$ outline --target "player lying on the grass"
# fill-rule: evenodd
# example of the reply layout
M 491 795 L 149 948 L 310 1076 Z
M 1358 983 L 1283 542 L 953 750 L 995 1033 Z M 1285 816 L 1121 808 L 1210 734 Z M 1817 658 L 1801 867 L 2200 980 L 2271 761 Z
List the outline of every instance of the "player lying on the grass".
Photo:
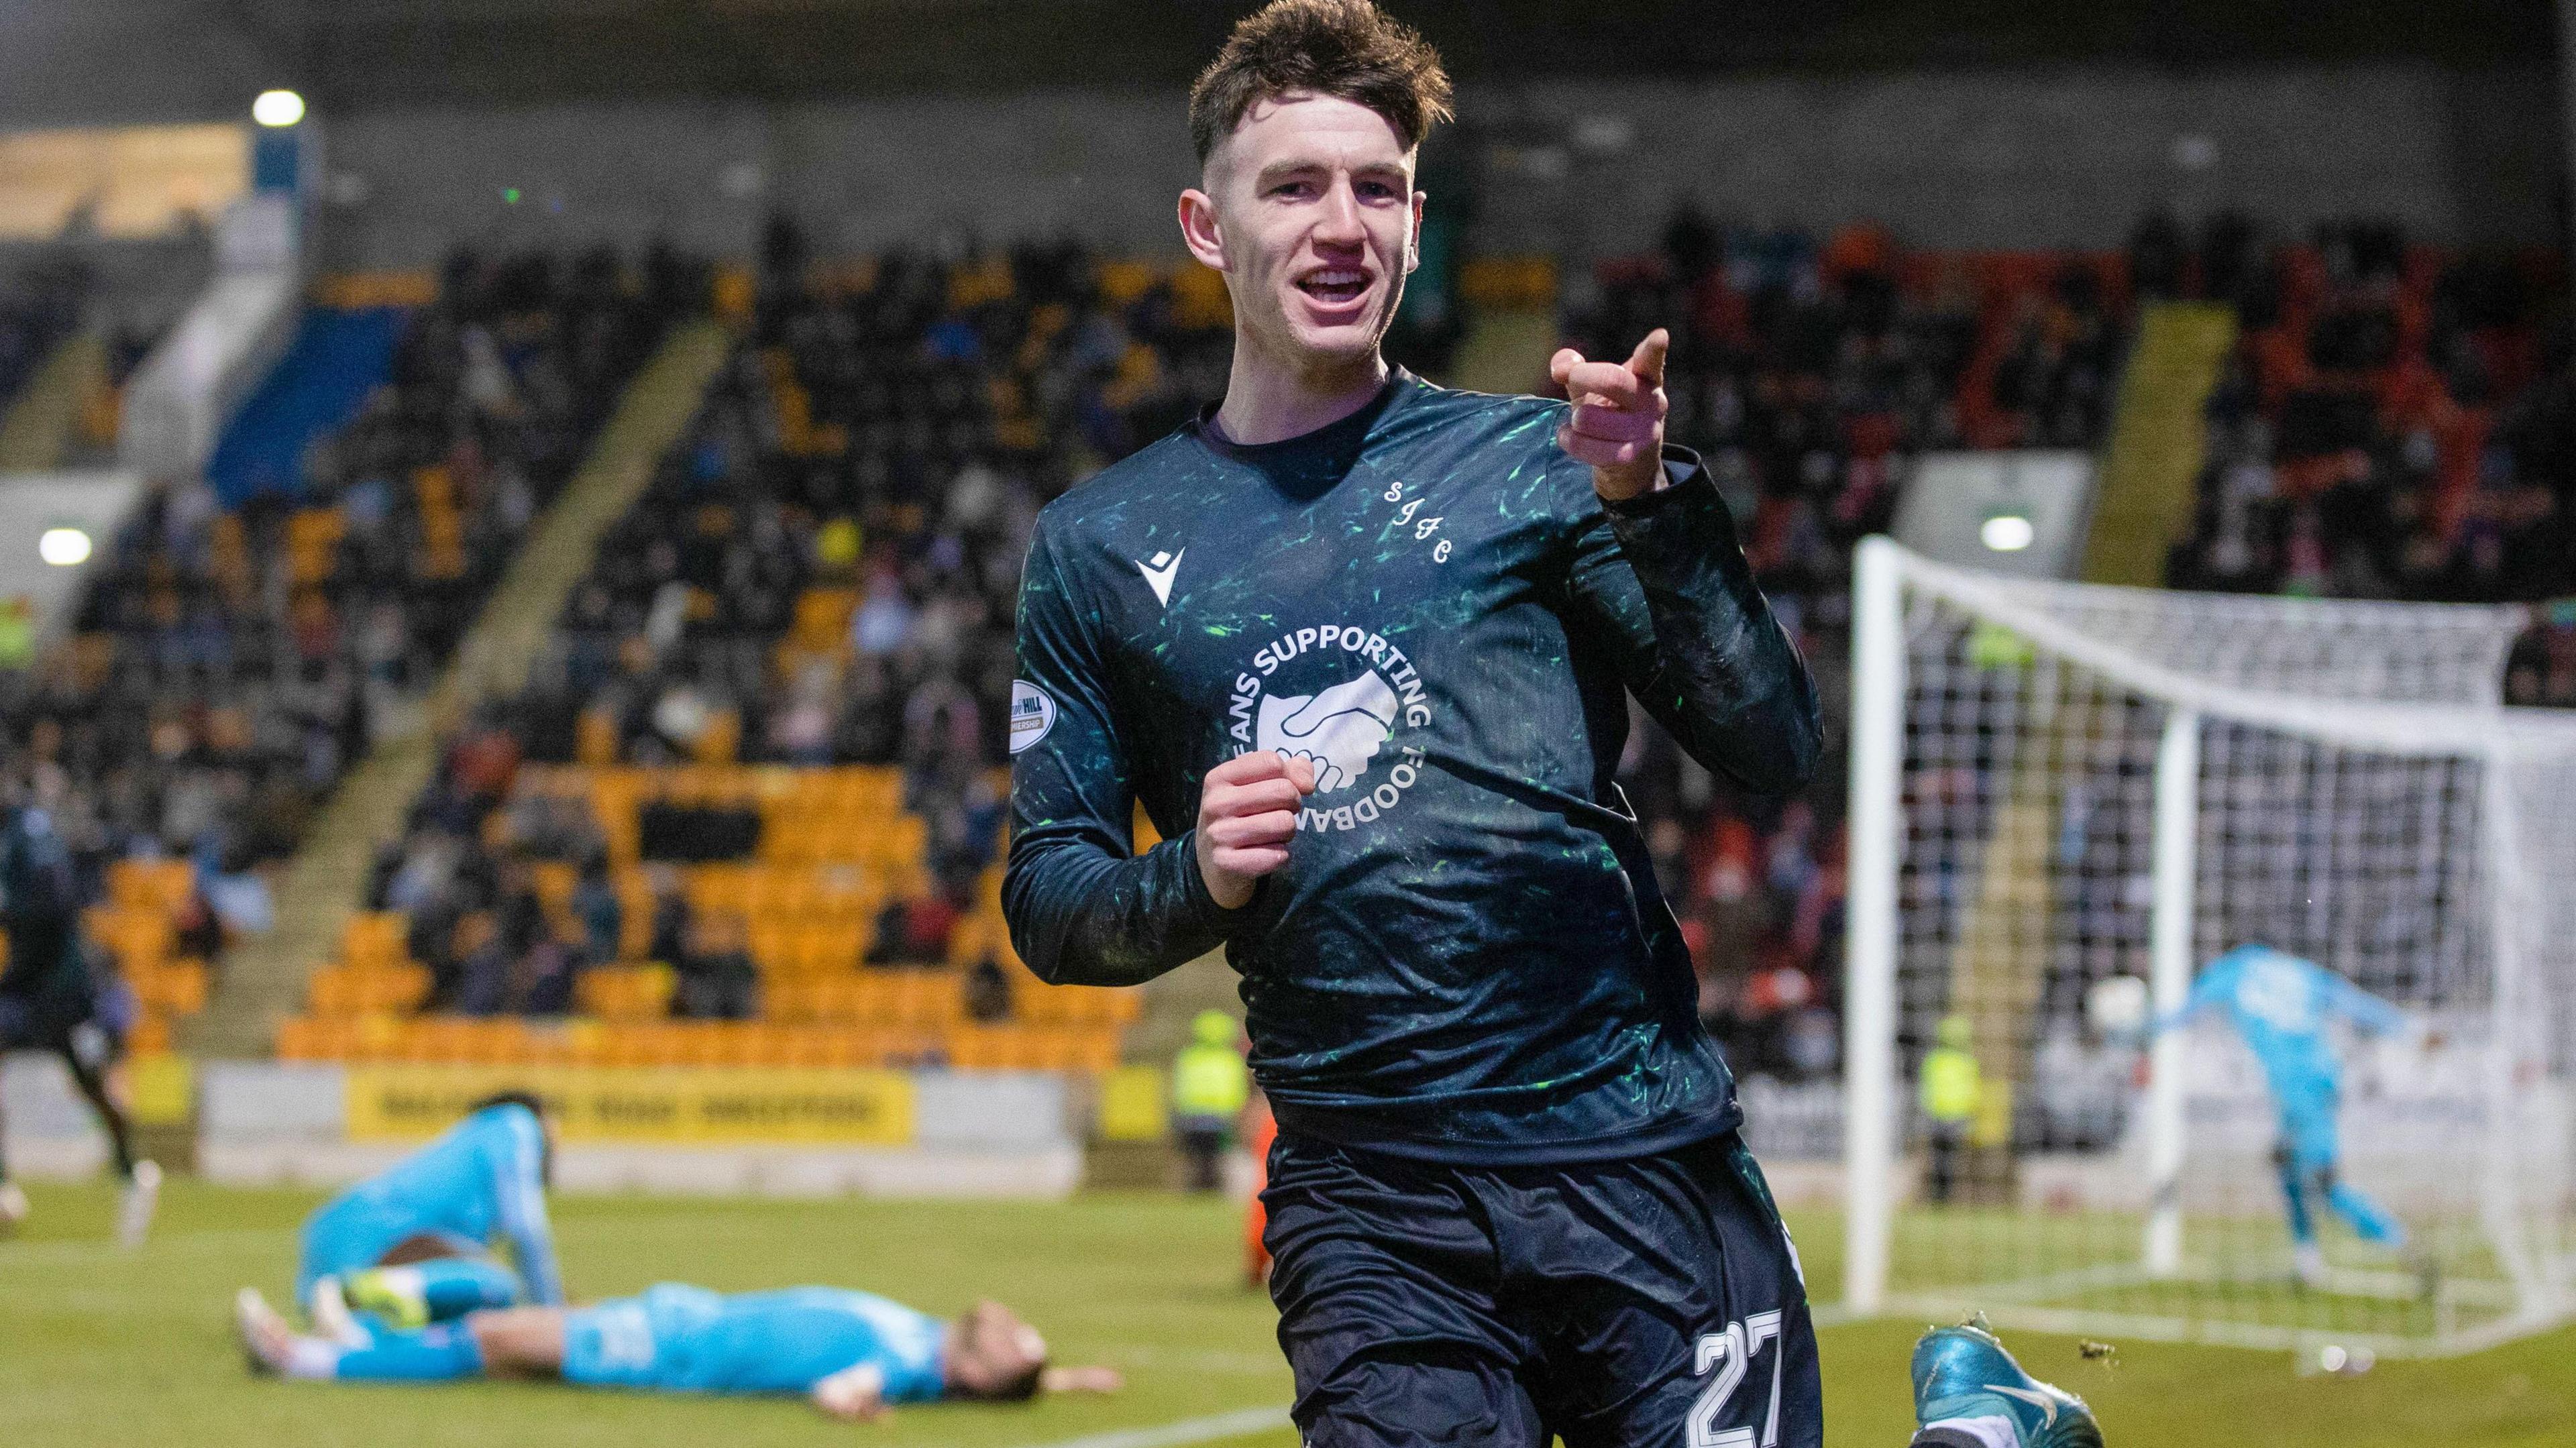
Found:
M 522 1093 L 504 1093 L 481 1103 L 449 1131 L 380 1174 L 352 1186 L 316 1210 L 301 1227 L 297 1299 L 321 1321 L 331 1317 L 340 1301 L 399 1327 L 420 1327 L 481 1309 L 564 1302 L 544 1197 L 550 1174 L 551 1140 L 540 1101 Z M 496 1242 L 507 1245 L 517 1270 L 494 1259 L 488 1249 Z
M 2315 963 L 2266 946 L 2247 944 L 2218 956 L 2200 973 L 2183 1008 L 2154 1024 L 2157 1032 L 2176 1028 L 2209 1011 L 2221 1011 L 2259 1061 L 2276 1104 L 2280 1138 L 2275 1154 L 2300 1279 L 2311 1286 L 2323 1283 L 2326 1270 L 2310 1202 L 2314 1198 L 2345 1219 L 2364 1240 L 2401 1250 L 2407 1243 L 2405 1230 L 2383 1206 L 2338 1177 L 2339 1142 L 2336 1128 L 2342 1066 L 2328 1027 L 2338 1017 L 2375 1036 L 2413 1030 L 2406 1013 Z
M 740 1395 L 803 1395 L 834 1418 L 873 1419 L 893 1405 L 955 1398 L 1021 1402 L 1044 1392 L 1111 1392 L 1123 1384 L 1110 1368 L 1049 1366 L 1043 1336 L 1004 1306 L 986 1299 L 949 1322 L 867 1293 L 817 1286 L 734 1296 L 668 1282 L 637 1296 L 578 1308 L 532 1307 L 475 1310 L 458 1321 L 417 1330 L 377 1329 L 355 1344 L 296 1333 L 253 1288 L 243 1288 L 236 1302 L 237 1324 L 255 1370 L 303 1381 L 431 1382 L 504 1377 L 554 1379 L 587 1387 Z
M 0 817 L 0 924 L 9 945 L 6 967 L 0 967 L 0 1055 L 19 1048 L 57 1054 L 106 1131 L 123 1187 L 117 1224 L 118 1239 L 126 1246 L 140 1245 L 149 1227 L 162 1175 L 156 1164 L 136 1157 L 115 1071 L 132 1017 L 132 996 L 113 976 L 97 968 L 81 933 L 75 865 L 47 810 L 26 801 L 23 782 L 6 781 L 5 817 Z M 28 1214 L 28 1201 L 0 1158 L 0 1235 L 14 1229 Z
M 589 1387 L 739 1395 L 802 1395 L 835 1418 L 872 1419 L 896 1404 L 951 1399 L 1022 1402 L 1045 1392 L 1112 1392 L 1123 1382 L 1107 1367 L 1050 1367 L 1042 1336 L 1002 1305 L 985 1300 L 949 1323 L 870 1294 L 819 1286 L 731 1297 L 679 1284 L 661 1284 L 636 1297 L 579 1308 L 491 1309 L 419 1331 L 378 1329 L 359 1346 L 296 1333 L 253 1288 L 243 1288 L 235 1303 L 238 1326 L 255 1370 L 303 1381 L 435 1382 L 488 1378 L 554 1379 Z M 1918 1429 L 1907 1448 L 2101 1448 L 2104 1439 L 2083 1400 L 2028 1375 L 1992 1334 L 1972 1325 L 1927 1331 L 1913 1353 L 1910 1368 Z

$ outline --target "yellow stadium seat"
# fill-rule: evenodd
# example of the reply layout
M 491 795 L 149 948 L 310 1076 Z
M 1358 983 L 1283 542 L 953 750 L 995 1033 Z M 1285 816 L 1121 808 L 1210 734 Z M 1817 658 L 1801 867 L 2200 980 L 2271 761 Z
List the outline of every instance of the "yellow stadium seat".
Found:
M 806 1022 L 816 1019 L 814 983 L 792 979 L 769 979 L 764 981 L 762 994 L 763 1014 L 769 1019 L 786 1022 Z
M 514 1018 L 474 1019 L 460 1022 L 457 1031 L 457 1048 L 464 1062 L 477 1065 L 504 1065 L 517 1063 L 523 1055 L 525 1036 L 522 1022 Z
M 275 1039 L 275 1049 L 280 1059 L 291 1061 L 315 1060 L 322 1057 L 322 1034 L 318 1028 L 319 1023 L 305 1017 L 293 1017 L 280 1022 Z
M 568 909 L 573 894 L 578 885 L 579 869 L 575 864 L 565 861 L 543 860 L 534 863 L 531 869 L 531 879 L 534 890 L 542 903 L 551 911 L 562 911 Z
M 733 762 L 738 756 L 742 734 L 742 721 L 738 711 L 730 708 L 715 711 L 709 716 L 703 729 L 692 745 L 692 754 L 700 763 L 714 765 Z
M 361 912 L 351 917 L 343 932 L 342 959 L 345 964 L 361 967 L 398 964 L 407 958 L 407 920 L 400 912 Z
M 203 1010 L 208 996 L 209 972 L 203 960 L 189 959 L 169 963 L 143 972 L 128 972 L 126 977 L 140 1003 L 176 1017 L 191 1016 Z
M 675 987 L 674 972 L 666 965 L 654 963 L 627 967 L 597 967 L 581 973 L 576 986 L 577 1003 L 585 1014 L 613 1021 L 657 1020 L 667 1015 L 669 1000 Z
M 1134 301 L 1152 289 L 1159 279 L 1152 263 L 1129 259 L 1101 261 L 1097 269 L 1098 285 L 1104 300 L 1119 307 Z
M 790 636 L 795 645 L 806 652 L 822 654 L 837 653 L 848 635 L 849 622 L 857 603 L 857 591 L 846 588 L 808 588 L 797 600 Z
M 184 859 L 123 859 L 113 862 L 107 871 L 110 902 L 124 908 L 153 910 L 166 915 L 183 905 L 194 892 L 193 867 Z
M 961 1070 L 987 1070 L 1000 1068 L 1006 1048 L 995 1028 L 980 1026 L 963 1026 L 947 1034 L 945 1042 L 950 1065 Z
M 651 1027 L 629 1023 L 610 1023 L 602 1025 L 595 1047 L 597 1063 L 604 1066 L 633 1067 L 657 1064 L 652 1058 L 649 1042 Z
M 1119 1066 L 1120 1042 L 1114 1031 L 1090 1031 L 1077 1037 L 1076 1068 L 1092 1073 L 1105 1075 Z

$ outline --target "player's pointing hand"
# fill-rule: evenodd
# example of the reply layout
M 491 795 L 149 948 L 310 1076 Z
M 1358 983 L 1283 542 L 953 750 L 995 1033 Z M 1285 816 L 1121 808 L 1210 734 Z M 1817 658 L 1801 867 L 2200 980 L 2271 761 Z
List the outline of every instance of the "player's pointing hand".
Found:
M 1239 909 L 1251 901 L 1257 879 L 1285 865 L 1303 798 L 1316 787 L 1312 763 L 1303 759 L 1290 760 L 1271 750 L 1254 750 L 1210 769 L 1203 782 L 1194 844 L 1201 873 L 1211 895 L 1222 908 Z
M 1670 334 L 1660 327 L 1643 339 L 1626 363 L 1588 361 L 1574 348 L 1560 349 L 1551 360 L 1550 375 L 1574 404 L 1572 415 L 1558 430 L 1557 442 L 1569 454 L 1593 466 L 1595 489 L 1606 499 L 1628 498 L 1653 489 L 1659 481 L 1664 424 L 1668 406 L 1662 383 Z

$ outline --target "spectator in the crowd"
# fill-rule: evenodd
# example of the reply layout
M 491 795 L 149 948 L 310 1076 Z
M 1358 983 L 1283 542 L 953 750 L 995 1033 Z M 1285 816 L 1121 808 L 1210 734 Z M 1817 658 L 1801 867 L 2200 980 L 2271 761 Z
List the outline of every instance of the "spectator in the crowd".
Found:
M 655 865 L 647 869 L 647 880 L 651 890 L 652 910 L 647 938 L 646 954 L 649 959 L 676 966 L 689 951 L 695 928 L 694 913 L 681 886 L 677 871 L 669 865 Z
M 204 480 L 171 481 L 147 495 L 115 537 L 103 539 L 69 618 L 0 620 L 0 750 L 52 780 L 56 811 L 95 899 L 107 862 L 132 855 L 190 859 L 197 887 L 184 913 L 186 949 L 212 954 L 226 933 L 265 929 L 272 906 L 267 876 L 300 844 L 323 799 L 366 755 L 385 706 L 431 682 L 543 506 L 561 489 L 618 393 L 671 321 L 703 303 L 689 266 L 662 250 L 648 255 L 637 287 L 604 249 L 562 265 L 542 256 L 493 259 L 462 251 L 444 269 L 438 299 L 407 320 L 389 374 L 348 425 L 310 448 L 300 477 L 266 479 L 249 497 L 219 498 Z M 477 1010 L 544 1009 L 568 988 L 546 959 L 556 933 L 531 917 L 523 883 L 506 890 L 481 844 L 484 819 L 510 792 L 524 748 L 506 721 L 485 710 L 453 745 L 405 840 L 378 854 L 366 885 L 369 905 L 406 911 L 411 955 L 433 970 L 435 1002 Z M 13 291 L 0 280 L 0 401 L 6 401 L 19 340 Z M 131 316 L 116 323 L 110 377 L 120 380 L 149 344 L 151 331 Z M 62 641 L 34 658 L 39 624 Z
M 569 903 L 572 916 L 581 933 L 584 966 L 610 965 L 618 959 L 623 930 L 623 904 L 614 887 L 605 852 L 593 849 L 582 858 L 579 875 Z
M 739 915 L 711 913 L 697 917 L 675 961 L 676 987 L 671 1009 L 675 1016 L 704 1019 L 746 1019 L 757 1013 L 758 974 L 746 947 L 745 924 Z

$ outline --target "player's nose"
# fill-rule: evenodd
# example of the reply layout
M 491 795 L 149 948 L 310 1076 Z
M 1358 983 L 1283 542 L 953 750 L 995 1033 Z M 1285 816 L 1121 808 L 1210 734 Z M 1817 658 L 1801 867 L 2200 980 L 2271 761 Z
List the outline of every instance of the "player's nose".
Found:
M 1345 176 L 1337 178 L 1328 191 L 1316 221 L 1315 236 L 1319 242 L 1357 246 L 1366 240 L 1366 231 L 1360 206 L 1350 179 Z

